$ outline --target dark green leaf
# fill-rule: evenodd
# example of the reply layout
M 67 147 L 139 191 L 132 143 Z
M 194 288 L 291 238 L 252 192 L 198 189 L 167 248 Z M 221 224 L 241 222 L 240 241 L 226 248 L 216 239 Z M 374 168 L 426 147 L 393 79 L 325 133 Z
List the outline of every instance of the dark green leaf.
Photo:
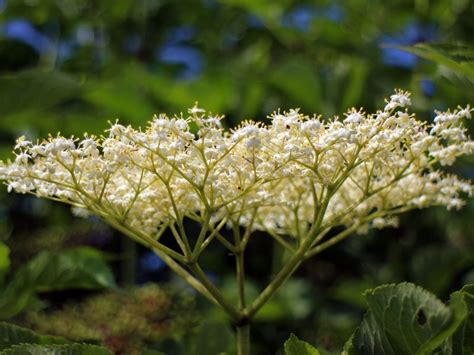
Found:
M 284 347 L 285 351 L 285 355 L 318 355 L 320 354 L 318 350 L 308 343 L 299 339 L 293 334 L 291 334 L 289 339 L 285 342 Z
M 46 251 L 42 252 L 27 264 L 17 271 L 13 279 L 5 288 L 4 292 L 0 295 L 0 318 L 6 319 L 12 317 L 20 312 L 36 299 L 35 293 L 57 290 L 84 288 L 88 289 L 105 288 L 115 288 L 116 286 L 112 271 L 104 259 L 103 254 L 96 250 L 91 248 L 82 247 L 58 253 L 53 253 Z
M 452 339 L 452 354 L 467 355 L 474 354 L 474 284 L 470 284 L 463 287 L 459 292 L 467 308 L 468 314 L 466 318 L 453 336 Z
M 41 335 L 34 332 L 28 329 L 4 322 L 0 322 L 0 351 L 11 347 L 14 345 L 27 343 L 30 344 L 64 344 L 68 341 L 59 337 L 54 337 Z
M 361 325 L 346 344 L 344 354 L 428 354 L 443 344 L 456 330 L 466 316 L 466 307 L 461 298 L 454 295 L 448 307 L 432 294 L 421 288 L 409 283 L 403 283 L 396 285 L 384 285 L 369 291 L 365 294 L 369 307 L 368 311 Z

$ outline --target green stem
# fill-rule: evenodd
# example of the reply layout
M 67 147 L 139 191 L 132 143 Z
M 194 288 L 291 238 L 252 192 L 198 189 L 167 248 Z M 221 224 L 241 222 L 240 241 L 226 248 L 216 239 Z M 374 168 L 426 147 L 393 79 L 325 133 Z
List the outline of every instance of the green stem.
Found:
M 240 320 L 241 316 L 240 312 L 231 304 L 227 301 L 221 293 L 214 284 L 210 281 L 201 268 L 197 263 L 189 264 L 189 268 L 194 272 L 196 276 L 207 291 L 211 294 L 214 299 L 228 314 L 233 320 Z
M 249 355 L 250 353 L 250 323 L 247 323 L 242 325 L 238 325 L 236 329 L 237 331 L 237 354 L 240 355 Z
M 305 254 L 310 247 L 317 236 L 325 213 L 331 197 L 332 197 L 333 191 L 328 190 L 325 198 L 319 210 L 316 221 L 308 235 L 302 242 L 294 254 L 289 259 L 266 288 L 262 292 L 253 302 L 248 311 L 248 317 L 251 319 L 258 311 L 273 295 L 280 287 L 294 272 L 303 261 Z
M 242 312 L 244 310 L 246 306 L 245 295 L 245 278 L 244 259 L 244 255 L 242 251 L 241 251 L 235 255 L 236 259 L 236 269 L 237 277 L 239 292 L 239 308 Z
M 202 249 L 204 240 L 205 240 L 206 234 L 208 230 L 211 217 L 211 213 L 210 211 L 206 209 L 202 223 L 201 229 L 192 253 L 192 261 L 196 261 Z
M 357 230 L 363 224 L 373 220 L 378 217 L 384 217 L 393 214 L 393 215 L 401 213 L 406 212 L 415 208 L 414 206 L 405 206 L 403 207 L 395 208 L 391 210 L 386 211 L 382 211 L 373 213 L 365 218 L 359 222 L 346 229 L 334 236 L 330 239 L 320 244 L 315 246 L 311 249 L 308 250 L 305 256 L 305 260 L 321 252 L 339 242 L 345 239 Z
M 132 230 L 109 218 L 104 220 L 113 227 L 128 236 L 132 239 L 152 249 L 167 265 L 197 291 L 215 304 L 219 304 L 216 300 L 202 283 L 197 280 L 187 271 L 162 249 L 162 245 L 153 239 Z
M 236 247 L 236 251 L 234 255 L 236 259 L 236 275 L 237 279 L 239 300 L 238 305 L 239 312 L 241 317 L 236 324 L 237 338 L 237 355 L 246 355 L 250 354 L 250 318 L 247 317 L 246 301 L 245 296 L 245 278 L 244 255 L 245 248 L 248 241 L 247 233 L 250 233 L 251 224 L 245 233 L 244 239 L 242 239 L 238 223 L 234 222 L 232 228 L 233 230 L 234 240 Z
M 258 311 L 273 295 L 279 288 L 293 273 L 301 263 L 303 261 L 306 250 L 306 245 L 302 243 L 302 245 L 295 254 L 293 254 L 283 267 L 271 282 L 254 301 L 251 306 L 248 312 L 248 315 L 250 318 L 255 315 Z

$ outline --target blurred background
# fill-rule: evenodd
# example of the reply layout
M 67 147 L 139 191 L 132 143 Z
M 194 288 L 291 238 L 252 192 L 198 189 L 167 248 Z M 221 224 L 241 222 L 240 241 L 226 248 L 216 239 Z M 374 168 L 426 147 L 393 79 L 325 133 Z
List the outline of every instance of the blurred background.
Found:
M 327 117 L 344 113 L 350 106 L 363 107 L 370 112 L 382 106 L 395 87 L 412 92 L 413 111 L 430 122 L 434 110 L 474 103 L 474 3 L 470 0 L 365 1 L 179 0 L 0 0 L 0 158 L 8 159 L 16 137 L 40 138 L 60 131 L 63 135 L 101 134 L 111 119 L 141 127 L 156 113 L 180 114 L 199 101 L 199 107 L 227 115 L 224 124 L 230 127 L 245 119 L 263 120 L 273 110 L 299 107 L 305 114 L 319 113 Z M 209 346 L 208 354 L 231 350 L 233 333 L 222 314 L 210 308 L 173 276 L 158 257 L 126 240 L 98 220 L 73 218 L 68 208 L 29 196 L 8 195 L 4 189 L 0 190 L 0 279 L 1 283 L 0 316 L 42 331 L 83 339 L 93 338 L 124 354 L 145 345 L 173 353 L 191 353 L 198 345 L 188 345 L 187 333 L 219 331 L 219 339 L 198 346 Z M 277 353 L 290 332 L 330 352 L 338 350 L 360 322 L 366 306 L 361 292 L 382 283 L 412 281 L 445 299 L 453 291 L 474 280 L 474 204 L 471 199 L 463 210 L 448 212 L 437 208 L 409 213 L 401 218 L 401 227 L 356 236 L 304 264 L 291 282 L 263 309 L 251 336 L 255 353 Z M 256 235 L 248 259 L 250 293 L 259 291 L 279 263 L 280 253 L 265 235 Z M 231 296 L 234 292 L 232 259 L 218 246 L 207 255 L 205 265 L 214 282 Z M 145 308 L 146 326 L 127 323 L 137 304 L 123 302 L 106 293 L 118 287 Z M 105 304 L 126 304 L 130 312 L 109 320 L 115 309 L 78 321 L 79 314 L 96 313 Z M 449 169 L 467 178 L 474 178 L 474 159 L 468 157 Z M 93 324 L 108 324 L 107 331 L 98 328 L 96 338 L 85 330 Z M 76 329 L 63 330 L 73 319 L 81 324 Z M 396 47 L 425 43 L 424 47 L 413 47 L 411 52 Z M 151 282 L 158 283 L 158 288 L 135 288 Z M 165 313 L 156 318 L 149 315 L 158 309 Z M 133 325 L 134 335 L 127 334 Z

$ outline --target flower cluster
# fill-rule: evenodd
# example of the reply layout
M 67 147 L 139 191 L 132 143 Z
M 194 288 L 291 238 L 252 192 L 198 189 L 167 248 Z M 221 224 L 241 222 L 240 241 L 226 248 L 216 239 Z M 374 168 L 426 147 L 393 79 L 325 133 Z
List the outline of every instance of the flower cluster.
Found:
M 175 230 L 185 217 L 207 224 L 199 243 L 209 243 L 215 237 L 225 243 L 219 231 L 225 224 L 246 227 L 249 231 L 264 230 L 284 244 L 289 240 L 301 240 L 315 231 L 320 234 L 313 246 L 320 242 L 331 228 L 342 225 L 354 232 L 396 225 L 395 215 L 410 209 L 438 205 L 456 209 L 463 205 L 462 195 L 471 195 L 473 188 L 470 183 L 438 170 L 439 165 L 451 165 L 459 156 L 474 153 L 474 142 L 468 138 L 462 119 L 471 117 L 472 108 L 468 107 L 446 112 L 437 112 L 432 125 L 418 119 L 406 109 L 411 104 L 409 92 L 396 91 L 386 103 L 385 108 L 371 115 L 353 108 L 342 117 L 324 120 L 319 117 L 308 117 L 295 110 L 272 113 L 269 124 L 247 121 L 232 130 L 222 129 L 222 117 L 209 114 L 196 106 L 189 110 L 189 115 L 170 118 L 164 115 L 155 116 L 145 129 L 136 129 L 113 122 L 106 137 L 85 136 L 82 140 L 53 135 L 43 142 L 33 143 L 22 137 L 18 139 L 15 149 L 16 160 L 0 165 L 0 178 L 7 181 L 9 191 L 32 194 L 71 204 L 78 215 L 90 213 L 102 216 L 113 225 L 140 232 L 156 240 L 166 227 L 176 231 L 178 242 L 183 231 Z M 181 240 L 183 255 L 192 248 Z

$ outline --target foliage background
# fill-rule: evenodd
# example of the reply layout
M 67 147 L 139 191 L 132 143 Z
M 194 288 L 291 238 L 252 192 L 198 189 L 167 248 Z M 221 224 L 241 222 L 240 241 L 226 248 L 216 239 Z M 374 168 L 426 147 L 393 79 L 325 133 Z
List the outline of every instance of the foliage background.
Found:
M 383 105 L 383 99 L 397 87 L 411 91 L 414 110 L 428 121 L 433 117 L 432 110 L 473 103 L 474 77 L 393 47 L 424 42 L 450 44 L 431 46 L 432 50 L 472 69 L 473 51 L 466 47 L 453 47 L 458 43 L 472 45 L 474 5 L 470 0 L 369 1 L 365 0 L 328 1 L 206 0 L 199 1 L 143 0 L 2 0 L 0 4 L 0 156 L 7 159 L 15 138 L 23 134 L 34 139 L 59 131 L 64 134 L 101 133 L 107 126 L 107 120 L 143 125 L 156 113 L 180 114 L 197 101 L 202 108 L 226 115 L 225 125 L 232 127 L 244 119 L 263 119 L 274 110 L 298 107 L 305 113 L 320 113 L 327 117 L 344 113 L 350 106 L 363 107 L 370 112 Z M 304 264 L 295 277 L 262 312 L 252 335 L 255 353 L 276 353 L 290 332 L 327 350 L 338 350 L 360 321 L 366 306 L 361 295 L 363 290 L 384 283 L 411 281 L 433 292 L 443 299 L 466 283 L 474 282 L 473 227 L 474 204 L 471 199 L 464 210 L 447 212 L 439 209 L 412 212 L 402 218 L 400 228 L 354 237 Z M 150 282 L 169 282 L 183 288 L 158 258 L 127 241 L 94 218 L 84 220 L 72 217 L 67 208 L 27 196 L 7 195 L 3 189 L 0 195 L 0 238 L 11 250 L 12 272 L 41 250 L 59 251 L 78 245 L 88 245 L 106 251 L 117 279 L 122 286 Z M 265 284 L 281 257 L 265 235 L 255 235 L 248 263 L 255 291 Z M 206 265 L 215 282 L 231 295 L 234 287 L 227 275 L 232 271 L 232 260 L 218 247 L 207 256 Z M 73 290 L 41 294 L 41 298 L 57 308 L 66 301 L 76 302 L 92 291 Z M 471 157 L 451 169 L 466 177 L 474 178 L 474 161 Z M 198 301 L 198 310 L 204 318 L 218 322 L 223 317 Z

